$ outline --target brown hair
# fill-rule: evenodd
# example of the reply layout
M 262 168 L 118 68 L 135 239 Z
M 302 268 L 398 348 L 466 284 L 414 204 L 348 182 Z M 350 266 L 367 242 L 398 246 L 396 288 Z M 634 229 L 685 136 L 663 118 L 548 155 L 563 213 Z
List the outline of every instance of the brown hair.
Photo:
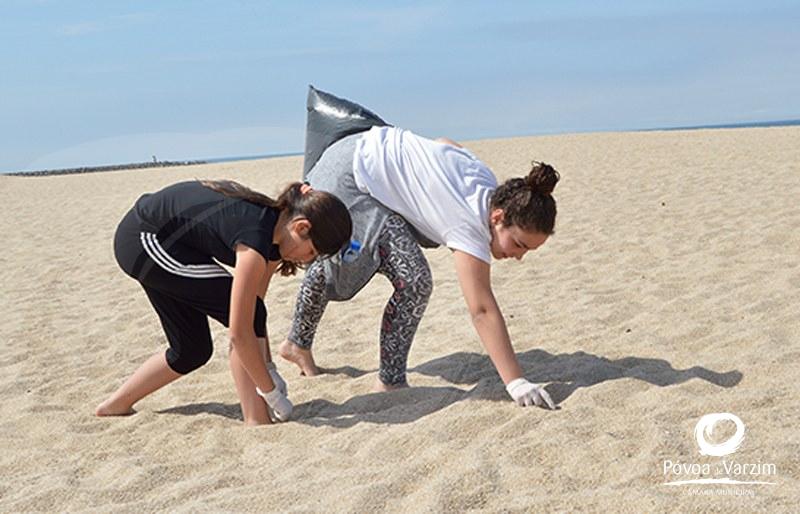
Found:
M 349 242 L 352 231 L 352 221 L 346 206 L 335 196 L 330 193 L 313 189 L 301 194 L 302 183 L 296 182 L 289 185 L 275 200 L 234 181 L 228 180 L 201 180 L 201 184 L 224 195 L 286 212 L 289 220 L 298 217 L 306 218 L 311 225 L 309 236 L 315 248 L 322 257 L 336 254 Z M 298 266 L 296 263 L 283 260 L 277 270 L 283 275 L 295 275 Z
M 551 194 L 560 177 L 559 173 L 551 165 L 533 160 L 531 172 L 525 177 L 509 179 L 496 189 L 491 198 L 490 205 L 492 209 L 499 208 L 504 210 L 504 226 L 518 226 L 524 230 L 537 232 L 548 235 L 553 234 L 556 214 L 556 203 Z

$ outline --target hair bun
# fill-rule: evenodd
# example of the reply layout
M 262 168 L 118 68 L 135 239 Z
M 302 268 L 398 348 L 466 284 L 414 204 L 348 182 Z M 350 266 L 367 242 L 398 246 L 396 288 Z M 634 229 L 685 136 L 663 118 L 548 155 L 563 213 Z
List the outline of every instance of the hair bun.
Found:
M 559 173 L 551 166 L 543 162 L 533 161 L 531 171 L 525 179 L 526 184 L 531 188 L 533 192 L 545 195 L 551 194 L 560 178 Z

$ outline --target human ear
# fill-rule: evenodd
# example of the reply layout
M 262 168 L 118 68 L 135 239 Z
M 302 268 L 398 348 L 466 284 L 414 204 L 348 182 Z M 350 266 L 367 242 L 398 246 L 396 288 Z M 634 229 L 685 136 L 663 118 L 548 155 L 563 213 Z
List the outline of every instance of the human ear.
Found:
M 308 237 L 311 228 L 311 224 L 306 218 L 300 218 L 302 219 L 297 219 L 292 222 L 292 230 L 300 236 L 304 238 Z
M 500 208 L 497 208 L 491 211 L 490 217 L 491 223 L 495 225 L 501 224 L 504 220 L 504 210 Z

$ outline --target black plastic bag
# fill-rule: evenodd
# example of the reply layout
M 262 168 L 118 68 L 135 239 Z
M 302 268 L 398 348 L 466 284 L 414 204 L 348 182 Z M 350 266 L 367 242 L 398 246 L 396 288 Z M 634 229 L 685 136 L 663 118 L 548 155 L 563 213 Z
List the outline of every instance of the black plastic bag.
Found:
M 304 179 L 326 149 L 333 143 L 346 136 L 365 131 L 374 126 L 383 126 L 390 125 L 374 113 L 358 104 L 317 89 L 310 85 L 307 100 L 307 115 L 305 149 L 303 172 Z
M 304 181 L 309 172 L 314 166 L 328 147 L 343 137 L 368 130 L 374 126 L 390 126 L 381 117 L 357 103 L 347 100 L 317 89 L 310 85 L 307 97 L 307 115 L 305 149 L 303 172 Z M 409 223 L 409 228 L 421 246 L 428 248 L 436 248 L 438 244 L 426 238 Z

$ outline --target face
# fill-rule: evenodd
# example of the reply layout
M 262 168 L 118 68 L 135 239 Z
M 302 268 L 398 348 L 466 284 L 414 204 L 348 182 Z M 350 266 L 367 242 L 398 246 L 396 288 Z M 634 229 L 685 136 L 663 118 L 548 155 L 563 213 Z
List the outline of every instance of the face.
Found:
M 492 234 L 491 250 L 492 256 L 497 259 L 515 258 L 520 261 L 528 251 L 535 250 L 547 241 L 548 235 L 537 232 L 526 231 L 517 226 L 503 226 L 504 213 L 502 209 L 495 209 L 492 213 L 490 218 Z
M 281 256 L 285 260 L 301 264 L 309 263 L 317 257 L 318 253 L 309 236 L 309 232 L 311 225 L 307 219 L 303 218 L 296 218 L 287 223 L 286 228 L 286 232 L 280 243 Z

